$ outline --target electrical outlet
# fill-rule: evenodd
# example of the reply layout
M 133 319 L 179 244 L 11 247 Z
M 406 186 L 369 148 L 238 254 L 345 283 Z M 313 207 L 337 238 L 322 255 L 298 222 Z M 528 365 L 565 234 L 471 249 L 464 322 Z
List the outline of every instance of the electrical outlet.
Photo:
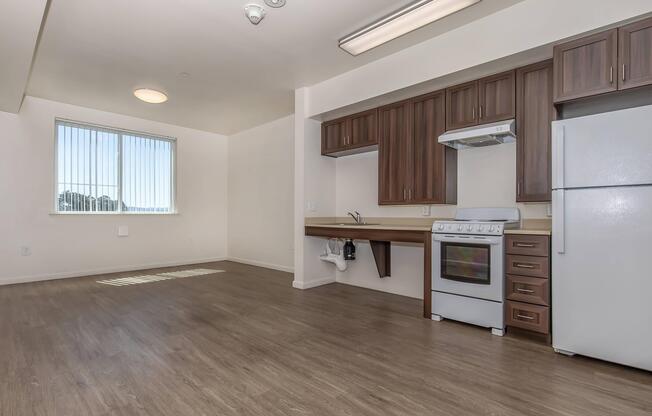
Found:
M 308 212 L 316 212 L 317 210 L 317 205 L 315 202 L 309 201 L 307 203 L 307 208 Z
M 125 237 L 129 236 L 129 231 L 128 226 L 119 226 L 118 231 L 118 237 Z
M 431 206 L 427 205 L 428 206 L 422 206 L 421 209 L 421 215 L 426 217 L 431 215 Z
M 30 247 L 28 246 L 24 246 L 20 247 L 20 255 L 23 256 L 31 256 L 32 252 Z

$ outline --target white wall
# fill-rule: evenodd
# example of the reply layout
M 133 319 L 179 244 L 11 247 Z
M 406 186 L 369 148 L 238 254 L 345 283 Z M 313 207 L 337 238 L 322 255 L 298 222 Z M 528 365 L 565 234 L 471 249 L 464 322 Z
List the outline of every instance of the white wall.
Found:
M 524 218 L 546 218 L 547 204 L 516 204 L 516 145 L 513 143 L 458 151 L 458 205 L 432 205 L 430 218 L 446 218 L 454 215 L 456 207 L 519 207 Z M 358 210 L 364 217 L 421 217 L 421 206 L 378 206 L 378 151 L 339 158 L 336 163 L 336 216 L 345 216 L 347 211 Z
M 294 245 L 293 234 L 294 207 L 293 203 L 294 135 L 294 116 L 288 116 L 229 137 L 228 180 L 228 256 L 230 260 L 287 271 L 293 271 L 293 249 Z
M 309 89 L 310 100 L 306 114 L 311 117 L 392 92 L 426 82 L 483 64 L 556 42 L 563 39 L 652 12 L 652 0 L 621 0 L 617 1 L 595 0 L 526 0 L 510 7 L 401 51 L 312 86 Z
M 0 284 L 175 264 L 181 264 L 222 259 L 226 257 L 227 227 L 227 138 L 219 135 L 40 99 L 27 97 L 19 114 L 0 113 L 1 149 L 0 158 Z M 177 197 L 178 215 L 52 215 L 54 192 L 54 117 L 177 137 Z M 117 238 L 119 225 L 129 225 L 130 237 Z M 20 246 L 30 246 L 33 255 L 26 257 L 20 256 Z
M 336 211 L 335 177 L 336 173 L 334 159 L 321 156 L 320 143 L 320 123 L 307 117 L 307 105 L 309 101 L 309 91 L 305 87 L 295 90 L 295 123 L 294 146 L 295 152 L 294 205 L 295 209 L 294 222 L 294 235 L 295 247 L 293 288 L 306 289 L 335 281 L 335 272 L 331 264 L 327 264 L 319 260 L 318 256 L 323 252 L 323 238 L 306 237 L 304 231 L 305 217 L 309 216 L 313 217 L 334 216 Z
M 455 213 L 456 207 L 519 207 L 523 218 L 546 218 L 548 204 L 516 204 L 516 144 L 508 144 L 458 151 L 458 205 L 432 206 L 430 218 L 451 218 Z M 368 217 L 421 217 L 421 207 L 379 206 L 377 202 L 378 197 L 377 180 L 377 151 L 337 159 L 336 174 L 336 216 L 344 216 L 349 211 L 356 210 Z M 350 263 L 350 268 L 345 272 L 337 273 L 336 281 L 418 298 L 423 297 L 423 247 L 419 245 L 394 244 L 392 248 L 392 276 L 384 279 L 378 278 L 372 253 L 367 242 L 361 241 L 357 243 L 357 260 Z

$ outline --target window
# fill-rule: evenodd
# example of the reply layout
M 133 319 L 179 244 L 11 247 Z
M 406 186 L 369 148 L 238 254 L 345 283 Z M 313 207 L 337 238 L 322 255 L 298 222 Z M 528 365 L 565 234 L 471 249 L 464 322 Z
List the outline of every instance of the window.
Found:
M 173 213 L 175 209 L 174 205 L 175 179 L 175 153 L 176 141 L 171 138 L 163 137 L 60 120 L 55 121 L 56 138 L 56 182 L 55 203 L 56 211 L 60 213 Z

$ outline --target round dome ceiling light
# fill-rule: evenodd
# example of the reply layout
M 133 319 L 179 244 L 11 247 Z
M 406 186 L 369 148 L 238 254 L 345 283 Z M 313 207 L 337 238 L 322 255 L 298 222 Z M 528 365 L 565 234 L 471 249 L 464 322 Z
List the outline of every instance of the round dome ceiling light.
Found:
M 160 104 L 165 102 L 169 99 L 165 93 L 151 89 L 143 88 L 141 89 L 136 89 L 133 94 L 139 99 L 147 103 L 154 104 Z
M 267 5 L 273 8 L 280 8 L 286 5 L 286 0 L 264 0 Z

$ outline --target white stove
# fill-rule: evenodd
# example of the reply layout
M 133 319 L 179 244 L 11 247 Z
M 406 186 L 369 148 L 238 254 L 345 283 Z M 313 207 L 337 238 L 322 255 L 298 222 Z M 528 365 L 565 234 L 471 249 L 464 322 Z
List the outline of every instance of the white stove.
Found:
M 517 228 L 520 224 L 520 211 L 515 208 L 475 208 L 471 209 L 459 209 L 453 221 L 438 221 L 433 224 L 432 267 L 432 319 L 438 321 L 447 318 L 491 328 L 493 334 L 502 336 L 504 332 L 504 229 Z
M 520 211 L 516 208 L 468 208 L 457 210 L 455 219 L 447 221 L 436 221 L 433 225 L 432 232 L 441 234 L 445 233 L 477 235 L 504 235 L 504 230 L 518 228 L 520 225 Z

